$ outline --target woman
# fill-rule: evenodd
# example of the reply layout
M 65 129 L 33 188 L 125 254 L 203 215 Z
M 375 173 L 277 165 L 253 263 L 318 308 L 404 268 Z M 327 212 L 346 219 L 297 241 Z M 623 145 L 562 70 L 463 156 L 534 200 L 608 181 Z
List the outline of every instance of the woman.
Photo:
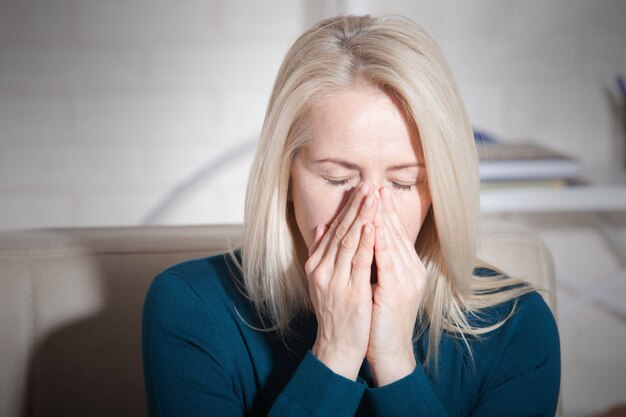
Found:
M 232 253 L 188 261 L 165 270 L 155 279 L 146 297 L 143 326 L 144 367 L 150 415 L 394 416 L 493 416 L 554 415 L 559 391 L 560 367 L 558 331 L 549 309 L 531 285 L 504 275 L 476 260 L 476 242 L 479 231 L 479 182 L 476 151 L 468 119 L 452 75 L 438 46 L 418 25 L 401 17 L 344 16 L 321 21 L 302 35 L 289 50 L 277 77 L 248 184 L 242 245 Z

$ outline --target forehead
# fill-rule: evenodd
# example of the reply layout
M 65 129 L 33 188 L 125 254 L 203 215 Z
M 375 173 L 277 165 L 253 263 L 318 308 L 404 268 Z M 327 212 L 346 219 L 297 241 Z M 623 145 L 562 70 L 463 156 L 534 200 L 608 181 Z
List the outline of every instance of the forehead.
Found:
M 349 154 L 353 155 L 387 157 L 392 159 L 417 160 L 421 155 L 421 146 L 418 129 L 413 121 L 406 115 L 401 106 L 392 96 L 380 89 L 367 85 L 359 85 L 354 87 L 343 89 L 318 99 L 312 107 L 310 115 L 311 139 L 307 146 L 310 152 L 317 154 L 322 153 Z

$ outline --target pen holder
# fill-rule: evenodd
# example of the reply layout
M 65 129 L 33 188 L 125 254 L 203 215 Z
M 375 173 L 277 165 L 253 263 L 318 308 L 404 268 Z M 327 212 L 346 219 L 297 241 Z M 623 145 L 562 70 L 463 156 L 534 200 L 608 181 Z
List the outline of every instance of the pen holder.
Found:
M 618 147 L 616 155 L 618 155 L 621 160 L 620 165 L 622 169 L 626 170 L 626 100 L 622 99 L 617 109 L 616 114 L 616 120 L 617 128 L 615 134 Z
M 618 165 L 622 170 L 626 170 L 626 99 L 622 99 L 617 104 L 615 111 L 615 155 Z
M 621 74 L 616 77 L 616 81 L 618 88 L 619 93 L 619 97 L 617 101 L 617 113 L 618 123 L 620 126 L 618 133 L 618 139 L 621 145 L 621 164 L 622 168 L 626 168 L 626 82 L 624 77 L 625 76 Z

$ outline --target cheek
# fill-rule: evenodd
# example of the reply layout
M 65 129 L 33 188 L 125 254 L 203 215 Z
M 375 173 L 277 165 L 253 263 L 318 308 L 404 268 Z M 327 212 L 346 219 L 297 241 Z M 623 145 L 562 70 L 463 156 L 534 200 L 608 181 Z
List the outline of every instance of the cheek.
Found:
M 399 195 L 395 194 L 393 198 L 397 213 L 401 220 L 409 238 L 414 242 L 416 240 L 428 210 L 430 203 L 430 198 L 416 195 L 408 196 Z

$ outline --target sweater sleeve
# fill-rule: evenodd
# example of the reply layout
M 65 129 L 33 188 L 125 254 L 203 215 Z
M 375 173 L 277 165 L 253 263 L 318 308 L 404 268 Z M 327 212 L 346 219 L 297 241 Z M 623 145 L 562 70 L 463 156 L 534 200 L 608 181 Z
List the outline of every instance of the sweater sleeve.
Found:
M 447 417 L 448 413 L 433 390 L 429 380 L 424 371 L 422 364 L 418 360 L 418 364 L 412 373 L 401 379 L 390 384 L 380 387 L 366 389 L 366 397 L 375 416 L 383 417 L 388 416 L 414 416 Z
M 226 350 L 210 316 L 197 294 L 183 279 L 174 273 L 163 272 L 153 282 L 145 298 L 142 326 L 142 342 L 144 374 L 149 416 L 242 416 L 247 412 L 241 389 L 241 384 L 254 384 L 254 381 L 238 381 L 235 373 L 229 371 Z M 332 372 L 308 352 L 270 409 L 269 416 L 351 416 L 355 413 L 365 389 L 364 384 L 346 379 Z
M 354 416 L 361 400 L 365 387 L 365 382 L 355 382 L 333 372 L 315 357 L 309 350 L 288 384 L 275 402 L 268 416 L 327 416 L 331 417 L 348 416 Z

